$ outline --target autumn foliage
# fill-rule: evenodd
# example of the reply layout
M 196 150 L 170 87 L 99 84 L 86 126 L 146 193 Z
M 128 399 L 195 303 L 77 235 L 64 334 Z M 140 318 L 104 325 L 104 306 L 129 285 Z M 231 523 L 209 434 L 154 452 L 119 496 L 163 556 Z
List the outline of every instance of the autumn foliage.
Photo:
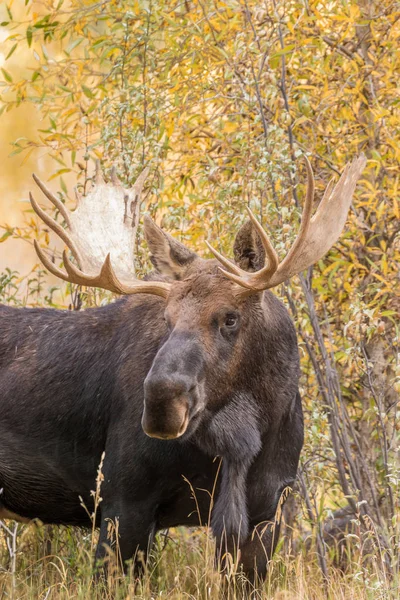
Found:
M 305 186 L 304 154 L 310 158 L 315 172 L 318 200 L 331 177 L 337 178 L 347 162 L 363 151 L 369 160 L 357 189 L 345 232 L 330 253 L 307 273 L 276 290 L 287 302 L 297 325 L 303 369 L 302 389 L 306 414 L 307 437 L 298 487 L 298 497 L 287 516 L 287 537 L 293 536 L 291 552 L 311 529 L 323 577 L 329 577 L 329 548 L 357 533 L 360 553 L 371 554 L 379 546 L 382 564 L 392 578 L 398 574 L 400 455 L 400 344 L 399 331 L 400 206 L 399 193 L 400 125 L 400 15 L 398 3 L 388 0 L 315 1 L 257 0 L 142 0 L 78 1 L 33 3 L 27 0 L 24 18 L 15 20 L 10 3 L 1 26 L 8 29 L 7 58 L 2 69 L 0 113 L 26 103 L 41 114 L 43 126 L 34 137 L 16 140 L 11 151 L 25 157 L 45 152 L 54 160 L 48 183 L 68 205 L 73 201 L 72 180 L 85 192 L 93 172 L 93 159 L 100 159 L 106 173 L 113 164 L 124 183 L 131 184 L 145 165 L 151 167 L 144 209 L 151 212 L 168 230 L 205 255 L 204 238 L 229 255 L 234 235 L 247 216 L 244 207 L 249 204 L 269 231 L 281 258 L 293 240 L 298 226 Z M 37 221 L 28 212 L 25 230 L 2 229 L 0 236 L 36 236 L 53 248 L 46 231 L 37 232 Z M 30 66 L 16 76 L 9 64 L 22 48 L 31 54 Z M 341 516 L 340 535 L 329 537 L 329 529 Z M 3 278 L 2 301 L 15 299 Z M 145 248 L 138 269 L 147 269 Z

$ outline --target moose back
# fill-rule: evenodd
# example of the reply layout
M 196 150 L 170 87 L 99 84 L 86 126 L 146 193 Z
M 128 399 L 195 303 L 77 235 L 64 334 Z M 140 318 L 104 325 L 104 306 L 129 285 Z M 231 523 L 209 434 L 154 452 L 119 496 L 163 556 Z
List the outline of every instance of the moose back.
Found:
M 108 306 L 73 312 L 45 309 L 17 309 L 0 305 L 0 518 L 39 519 L 45 523 L 91 526 L 87 511 L 92 512 L 97 471 L 103 453 L 101 500 L 97 514 L 100 536 L 95 558 L 102 562 L 117 542 L 122 563 L 141 553 L 147 555 L 157 530 L 180 525 L 210 524 L 216 538 L 217 556 L 221 566 L 226 552 L 239 553 L 240 563 L 249 579 L 265 575 L 267 562 L 278 540 L 279 524 L 273 521 L 282 491 L 294 482 L 303 439 L 301 399 L 298 392 L 299 362 L 295 330 L 286 309 L 269 290 L 320 259 L 338 238 L 344 225 L 355 186 L 365 162 L 362 156 L 347 166 L 335 188 L 330 184 L 313 218 L 313 175 L 307 160 L 308 186 L 299 235 L 281 264 L 267 236 L 252 214 L 235 239 L 235 262 L 228 260 L 210 247 L 216 259 L 202 259 L 145 217 L 144 230 L 155 272 L 142 282 L 134 277 L 133 257 L 144 172 L 130 191 L 123 188 L 112 171 L 110 184 L 104 182 L 97 167 L 94 188 L 71 213 L 36 177 L 36 183 L 63 216 L 65 230 L 31 198 L 32 205 L 44 222 L 59 235 L 73 255 L 74 263 L 64 251 L 64 270 L 59 269 L 36 243 L 38 255 L 49 271 L 70 282 L 107 289 L 125 296 Z M 118 540 L 108 525 L 118 520 Z

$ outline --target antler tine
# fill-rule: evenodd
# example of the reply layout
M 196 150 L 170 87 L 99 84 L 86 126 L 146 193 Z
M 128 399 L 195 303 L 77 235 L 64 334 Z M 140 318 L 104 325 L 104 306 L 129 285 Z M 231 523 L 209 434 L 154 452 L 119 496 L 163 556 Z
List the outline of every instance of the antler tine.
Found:
M 242 270 L 233 263 L 227 259 L 220 253 L 210 245 L 210 243 L 206 240 L 205 242 L 208 249 L 215 257 L 218 261 L 222 263 L 229 272 L 222 270 L 224 274 L 230 275 L 232 273 L 241 276 Z
M 343 188 L 346 184 L 348 180 L 348 175 L 351 168 L 354 168 L 360 160 L 364 158 L 364 161 L 361 161 L 364 166 L 365 164 L 365 159 L 363 154 L 351 163 L 347 163 L 340 178 L 335 187 L 333 178 L 331 178 L 325 191 L 321 201 L 318 206 L 317 210 L 313 218 L 314 221 L 318 214 L 320 215 L 326 211 L 326 207 L 330 202 L 332 194 L 335 193 L 339 196 L 342 194 Z
M 121 294 L 147 293 L 166 298 L 170 290 L 170 286 L 168 283 L 155 281 L 151 282 L 145 282 L 139 281 L 134 285 L 126 285 L 119 281 L 115 274 L 111 264 L 110 254 L 107 255 L 103 266 L 98 276 L 88 276 L 75 266 L 70 260 L 65 250 L 63 252 L 63 260 L 67 273 L 65 273 L 50 261 L 44 253 L 35 239 L 34 242 L 34 247 L 38 257 L 48 271 L 66 282 L 89 287 L 100 287 L 108 290 L 114 293 Z
M 91 287 L 99 287 L 120 294 L 126 293 L 124 290 L 124 286 L 119 282 L 112 267 L 111 262 L 110 254 L 107 255 L 99 274 L 94 276 L 89 276 L 75 266 L 70 260 L 65 250 L 63 251 L 63 259 L 64 265 L 69 277 L 69 281 L 76 284 Z
M 269 237 L 250 209 L 246 207 L 248 214 L 260 237 L 268 259 L 268 262 L 257 274 L 260 279 L 269 276 L 277 270 L 279 262 L 278 256 L 275 250 L 270 241 Z
M 254 289 L 255 282 L 254 279 L 254 274 L 250 274 L 239 267 L 227 259 L 220 253 L 216 250 L 206 241 L 207 248 L 211 251 L 218 261 L 222 263 L 227 270 L 221 269 L 221 272 L 227 277 L 236 283 L 250 289 Z M 246 209 L 252 222 L 260 236 L 263 245 L 268 259 L 267 265 L 256 274 L 262 280 L 276 271 L 279 262 L 277 254 L 271 243 L 267 234 L 250 209 L 247 206 Z M 247 280 L 251 278 L 251 282 Z
M 110 254 L 108 254 L 101 269 L 99 274 L 95 276 L 88 276 L 74 265 L 70 260 L 65 250 L 63 253 L 63 260 L 65 268 L 68 274 L 68 281 L 79 285 L 83 285 L 89 287 L 99 287 L 118 294 L 128 295 L 138 293 L 148 293 L 157 295 L 166 298 L 168 295 L 171 287 L 168 283 L 156 281 L 138 281 L 132 285 L 122 283 L 117 277 L 113 269 L 111 262 Z
M 33 240 L 35 250 L 40 260 L 48 271 L 54 275 L 65 281 L 69 282 L 68 276 L 48 259 L 40 247 L 36 239 Z
M 333 176 L 329 181 L 324 193 L 323 197 L 320 203 L 318 208 L 323 205 L 323 203 L 327 201 L 330 197 L 335 183 L 335 179 Z
M 120 186 L 121 184 L 121 183 L 117 175 L 116 168 L 114 165 L 111 169 L 110 175 L 112 184 L 115 186 Z
M 135 182 L 134 187 L 136 192 L 139 196 L 141 192 L 145 181 L 148 175 L 149 171 L 149 167 L 145 167 L 145 168 L 138 177 Z
M 43 210 L 36 201 L 31 193 L 29 193 L 30 201 L 33 209 L 36 213 L 42 220 L 46 224 L 61 238 L 71 251 L 78 263 L 78 264 L 82 265 L 82 259 L 79 251 L 76 245 L 71 238 L 59 223 L 58 223 Z
M 76 203 L 76 207 L 78 206 L 82 198 L 82 194 L 79 191 L 76 185 L 74 188 L 74 190 Z
M 284 269 L 284 268 L 300 250 L 306 238 L 309 228 L 312 215 L 312 211 L 315 191 L 314 177 L 312 168 L 307 156 L 304 155 L 307 173 L 307 186 L 306 197 L 302 214 L 299 232 L 294 242 L 285 258 L 282 262 L 280 268 Z
M 102 173 L 100 160 L 98 158 L 95 163 L 95 172 L 94 183 L 97 185 L 101 185 L 105 183 L 104 180 Z
M 70 221 L 69 212 L 62 202 L 53 194 L 37 176 L 33 172 L 32 176 L 35 182 L 44 194 L 60 212 L 67 224 L 70 228 Z

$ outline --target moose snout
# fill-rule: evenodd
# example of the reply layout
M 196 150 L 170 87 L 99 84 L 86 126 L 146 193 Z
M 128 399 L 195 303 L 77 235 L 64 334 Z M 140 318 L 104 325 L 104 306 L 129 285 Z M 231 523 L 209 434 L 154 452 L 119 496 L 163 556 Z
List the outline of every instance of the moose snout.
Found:
M 142 426 L 145 433 L 151 437 L 166 439 L 178 438 L 185 433 L 194 416 L 200 413 L 205 403 L 204 380 L 204 357 L 197 336 L 189 332 L 175 330 L 157 354 L 144 383 L 144 410 L 142 420 Z
M 146 379 L 144 387 L 145 395 L 144 410 L 142 420 L 142 427 L 144 431 L 148 436 L 164 439 L 172 439 L 177 438 L 184 434 L 189 423 L 191 410 L 193 405 L 192 394 L 193 390 L 193 386 L 190 381 L 180 378 L 171 379 L 154 377 L 150 377 Z

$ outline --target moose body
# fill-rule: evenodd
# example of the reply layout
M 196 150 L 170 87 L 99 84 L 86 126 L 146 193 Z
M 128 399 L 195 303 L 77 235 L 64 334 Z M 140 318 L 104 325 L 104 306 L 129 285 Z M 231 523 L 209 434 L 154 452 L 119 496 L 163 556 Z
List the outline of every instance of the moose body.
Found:
M 107 519 L 119 519 L 120 549 L 123 560 L 130 559 L 138 549 L 146 551 L 157 529 L 181 525 L 207 524 L 210 520 L 210 494 L 217 483 L 211 521 L 219 540 L 242 529 L 246 538 L 250 538 L 253 528 L 273 520 L 281 491 L 294 482 L 303 436 L 301 404 L 297 393 L 298 361 L 295 332 L 284 306 L 269 292 L 265 292 L 262 310 L 251 320 L 251 298 L 248 309 L 252 327 L 246 332 L 249 346 L 239 339 L 238 368 L 231 373 L 224 373 L 223 356 L 218 364 L 209 366 L 216 378 L 209 394 L 215 397 L 215 406 L 207 408 L 199 425 L 176 440 L 163 440 L 147 437 L 141 425 L 144 402 L 144 382 L 158 351 L 168 340 L 169 334 L 164 319 L 165 301 L 152 297 L 136 296 L 120 300 L 107 306 L 76 313 L 65 311 L 0 307 L 0 377 L 1 401 L 0 424 L 0 509 L 27 519 L 39 518 L 42 522 L 89 526 L 89 517 L 82 504 L 92 513 L 97 470 L 104 450 L 102 497 L 98 512 L 101 538 L 97 555 L 101 559 L 107 536 Z M 242 561 L 250 576 L 255 560 L 261 576 L 278 535 L 267 531 L 263 540 L 256 538 L 242 552 Z
M 64 240 L 79 267 L 64 252 L 63 261 L 66 273 L 47 258 L 36 242 L 37 253 L 49 271 L 72 283 L 101 287 L 129 297 L 106 306 L 77 313 L 47 309 L 17 309 L 0 306 L 0 518 L 15 517 L 75 525 L 89 525 L 99 465 L 105 452 L 102 466 L 101 501 L 96 514 L 100 535 L 96 556 L 99 560 L 107 558 L 107 546 L 118 544 L 118 555 L 124 564 L 139 552 L 146 554 L 158 529 L 181 525 L 210 524 L 217 540 L 217 562 L 223 567 L 227 553 L 235 554 L 249 579 L 265 575 L 267 562 L 278 540 L 279 524 L 272 525 L 283 489 L 293 484 L 303 441 L 302 409 L 298 390 L 299 360 L 294 326 L 283 304 L 268 290 L 320 259 L 337 239 L 343 227 L 356 182 L 364 166 L 363 156 L 348 165 L 336 186 L 329 185 L 315 215 L 311 218 L 314 186 L 311 168 L 307 161 L 308 187 L 299 235 L 281 264 L 264 230 L 249 210 L 250 221 L 241 228 L 235 242 L 235 264 L 210 248 L 218 260 L 202 259 L 145 217 L 145 234 L 155 272 L 147 281 L 138 281 L 132 272 L 140 193 L 146 173 L 142 174 L 131 191 L 124 190 L 112 171 L 110 184 L 105 184 L 97 168 L 95 187 L 72 214 L 36 177 L 36 182 L 64 218 L 69 235 L 30 198 L 35 212 Z

